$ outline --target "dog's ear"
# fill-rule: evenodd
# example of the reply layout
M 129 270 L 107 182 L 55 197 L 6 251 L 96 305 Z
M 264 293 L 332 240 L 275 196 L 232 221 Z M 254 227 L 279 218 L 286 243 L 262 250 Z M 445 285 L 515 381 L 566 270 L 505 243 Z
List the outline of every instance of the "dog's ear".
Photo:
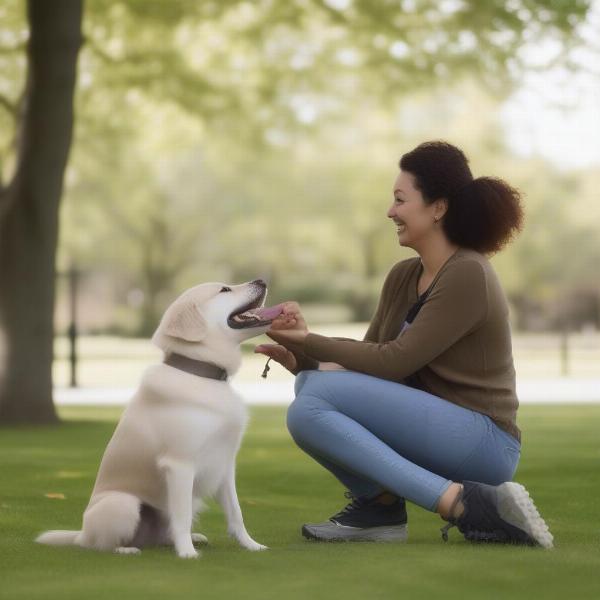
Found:
M 193 302 L 189 302 L 184 305 L 178 307 L 173 311 L 168 311 L 171 313 L 165 315 L 165 320 L 163 332 L 167 335 L 190 342 L 199 342 L 203 340 L 206 334 L 207 326 L 206 322 L 202 317 Z

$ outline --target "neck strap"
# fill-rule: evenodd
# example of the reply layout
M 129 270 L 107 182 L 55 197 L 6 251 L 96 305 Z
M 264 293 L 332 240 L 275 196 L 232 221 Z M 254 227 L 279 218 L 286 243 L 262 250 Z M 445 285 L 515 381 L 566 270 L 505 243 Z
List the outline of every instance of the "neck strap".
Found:
M 183 371 L 197 376 L 219 380 L 226 380 L 228 375 L 226 370 L 212 363 L 193 359 L 187 357 L 176 353 L 172 353 L 165 357 L 163 363 Z

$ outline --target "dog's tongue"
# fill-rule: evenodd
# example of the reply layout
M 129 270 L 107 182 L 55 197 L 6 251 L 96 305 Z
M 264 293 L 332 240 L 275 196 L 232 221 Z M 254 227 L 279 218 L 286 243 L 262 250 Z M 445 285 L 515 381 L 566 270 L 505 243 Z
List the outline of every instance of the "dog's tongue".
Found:
M 273 320 L 283 312 L 283 304 L 279 304 L 271 307 L 266 307 L 254 309 L 251 312 L 262 320 Z

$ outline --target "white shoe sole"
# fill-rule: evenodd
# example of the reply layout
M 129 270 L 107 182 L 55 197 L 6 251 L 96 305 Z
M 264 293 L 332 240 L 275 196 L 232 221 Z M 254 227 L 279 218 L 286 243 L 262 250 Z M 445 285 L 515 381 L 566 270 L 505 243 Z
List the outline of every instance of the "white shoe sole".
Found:
M 498 486 L 497 494 L 498 502 L 498 513 L 501 518 L 510 524 L 524 531 L 542 547 L 548 549 L 553 548 L 553 537 L 549 530 L 548 526 L 540 515 L 533 501 L 523 485 L 513 482 L 507 482 Z
M 406 542 L 408 538 L 408 525 L 385 526 L 366 528 L 359 528 L 341 525 L 330 522 L 327 523 L 311 524 L 307 524 L 302 527 L 302 534 L 305 538 L 318 541 L 337 542 Z

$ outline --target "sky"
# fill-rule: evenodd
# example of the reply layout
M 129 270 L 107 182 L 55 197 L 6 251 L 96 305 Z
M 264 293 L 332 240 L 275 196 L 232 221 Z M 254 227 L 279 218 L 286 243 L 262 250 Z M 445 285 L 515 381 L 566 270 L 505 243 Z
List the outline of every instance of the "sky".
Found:
M 508 144 L 516 154 L 526 157 L 540 155 L 550 160 L 561 170 L 585 168 L 600 164 L 600 1 L 596 0 L 586 24 L 581 30 L 587 45 L 571 55 L 572 60 L 584 70 L 574 73 L 560 66 L 540 73 L 531 72 L 525 76 L 523 83 L 503 107 L 500 115 L 505 127 Z M 550 41 L 524 48 L 524 56 L 532 66 L 541 64 L 555 52 L 556 44 Z

